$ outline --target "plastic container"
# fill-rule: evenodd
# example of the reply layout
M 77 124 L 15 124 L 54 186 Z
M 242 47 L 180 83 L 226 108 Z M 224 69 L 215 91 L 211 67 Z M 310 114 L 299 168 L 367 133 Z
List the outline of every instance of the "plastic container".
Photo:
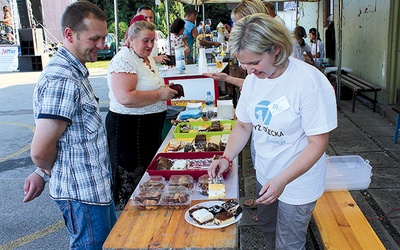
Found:
M 208 186 L 210 182 L 211 184 L 211 180 L 208 174 L 206 174 L 201 176 L 200 176 L 197 183 L 198 183 L 197 188 L 197 189 L 200 193 L 201 194 L 205 196 L 208 196 Z
M 159 188 L 153 188 L 148 188 L 142 189 L 140 188 L 135 190 L 131 203 L 139 210 L 154 210 L 159 208 L 159 204 L 162 194 L 163 190 Z
M 191 203 L 191 191 L 188 189 L 184 187 L 171 187 L 168 189 L 162 194 L 161 199 L 159 205 L 164 208 L 171 209 L 184 209 L 188 207 Z
M 151 175 L 149 179 L 140 183 L 139 189 L 142 190 L 146 191 L 147 190 L 152 190 L 156 188 L 161 190 L 165 188 L 167 186 L 167 182 L 166 182 L 164 177 L 160 175 Z
M 372 167 L 370 166 L 369 161 L 364 159 L 358 155 L 350 155 L 348 156 L 328 156 L 326 160 L 327 166 L 325 190 L 358 190 L 367 189 L 370 185 L 372 173 L 371 172 Z
M 208 71 L 207 59 L 206 57 L 205 48 L 199 48 L 199 57 L 198 64 L 199 74 L 207 73 Z
M 206 109 L 206 116 L 210 121 L 214 116 L 214 98 L 209 90 L 208 92 L 207 90 L 206 99 L 205 97 Z
M 185 57 L 184 52 L 185 48 L 183 47 L 175 47 L 175 62 L 176 66 L 177 74 L 185 74 L 186 70 L 185 63 Z
M 184 187 L 188 189 L 188 190 L 192 190 L 194 186 L 194 181 L 192 176 L 188 175 L 171 175 L 169 181 L 169 187 Z

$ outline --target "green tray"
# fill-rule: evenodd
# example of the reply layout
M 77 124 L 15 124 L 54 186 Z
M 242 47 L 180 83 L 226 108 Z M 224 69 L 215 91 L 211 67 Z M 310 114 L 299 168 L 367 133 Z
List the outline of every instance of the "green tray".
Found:
M 231 130 L 229 131 L 220 131 L 202 132 L 198 132 L 182 133 L 180 130 L 181 126 L 185 124 L 189 124 L 191 127 L 196 128 L 204 124 L 211 126 L 212 121 L 204 121 L 202 122 L 187 122 L 179 123 L 174 130 L 174 137 L 177 138 L 193 138 L 198 134 L 204 134 L 208 136 L 217 135 L 230 134 Z M 232 130 L 235 123 L 235 121 L 231 120 L 221 120 L 220 122 L 222 126 L 222 124 L 231 123 L 232 128 Z

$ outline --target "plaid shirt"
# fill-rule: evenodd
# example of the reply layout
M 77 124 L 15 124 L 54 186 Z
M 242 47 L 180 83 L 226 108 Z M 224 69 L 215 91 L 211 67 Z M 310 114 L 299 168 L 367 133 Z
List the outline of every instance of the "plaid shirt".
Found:
M 108 147 L 105 129 L 101 118 L 97 101 L 93 90 L 88 79 L 89 73 L 86 67 L 66 49 L 61 47 L 58 52 L 51 60 L 43 72 L 34 90 L 34 119 L 58 119 L 68 122 L 68 126 L 57 143 L 58 151 L 57 158 L 52 169 L 52 176 L 50 180 L 50 195 L 53 199 L 74 200 L 90 204 L 107 205 L 112 201 L 111 186 L 111 171 Z

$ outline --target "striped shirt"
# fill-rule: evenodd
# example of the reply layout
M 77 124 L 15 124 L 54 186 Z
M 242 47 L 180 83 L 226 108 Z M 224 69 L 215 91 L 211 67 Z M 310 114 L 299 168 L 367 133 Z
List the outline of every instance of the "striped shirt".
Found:
M 68 122 L 68 126 L 57 143 L 58 154 L 52 170 L 52 176 L 50 180 L 50 195 L 52 199 L 74 200 L 89 204 L 108 205 L 112 201 L 111 186 L 111 169 L 106 134 L 95 95 L 88 78 L 89 72 L 83 64 L 65 48 L 61 47 L 58 52 L 50 61 L 41 75 L 35 88 L 33 102 L 35 119 L 58 119 Z

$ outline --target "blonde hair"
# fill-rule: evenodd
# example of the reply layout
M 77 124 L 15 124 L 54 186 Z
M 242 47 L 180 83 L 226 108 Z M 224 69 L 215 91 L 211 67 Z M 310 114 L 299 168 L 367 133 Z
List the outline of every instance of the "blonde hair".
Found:
M 263 2 L 260 0 L 244 0 L 240 3 L 232 10 L 231 15 L 231 19 L 235 22 L 236 22 L 242 18 L 249 15 L 258 13 L 262 13 L 269 14 L 268 10 L 265 6 Z
M 128 35 L 127 40 L 138 38 L 140 36 L 140 32 L 144 30 L 149 30 L 153 31 L 156 30 L 156 25 L 153 23 L 143 20 L 139 21 L 137 21 L 133 23 L 130 27 L 128 31 Z
M 237 58 L 238 53 L 244 51 L 256 54 L 261 54 L 273 50 L 276 46 L 280 48 L 280 51 L 276 57 L 275 62 L 275 67 L 283 64 L 292 53 L 293 47 L 291 35 L 287 28 L 279 24 L 270 16 L 264 13 L 258 13 L 247 16 L 239 20 L 234 26 L 230 34 L 229 43 L 229 52 L 232 58 Z

